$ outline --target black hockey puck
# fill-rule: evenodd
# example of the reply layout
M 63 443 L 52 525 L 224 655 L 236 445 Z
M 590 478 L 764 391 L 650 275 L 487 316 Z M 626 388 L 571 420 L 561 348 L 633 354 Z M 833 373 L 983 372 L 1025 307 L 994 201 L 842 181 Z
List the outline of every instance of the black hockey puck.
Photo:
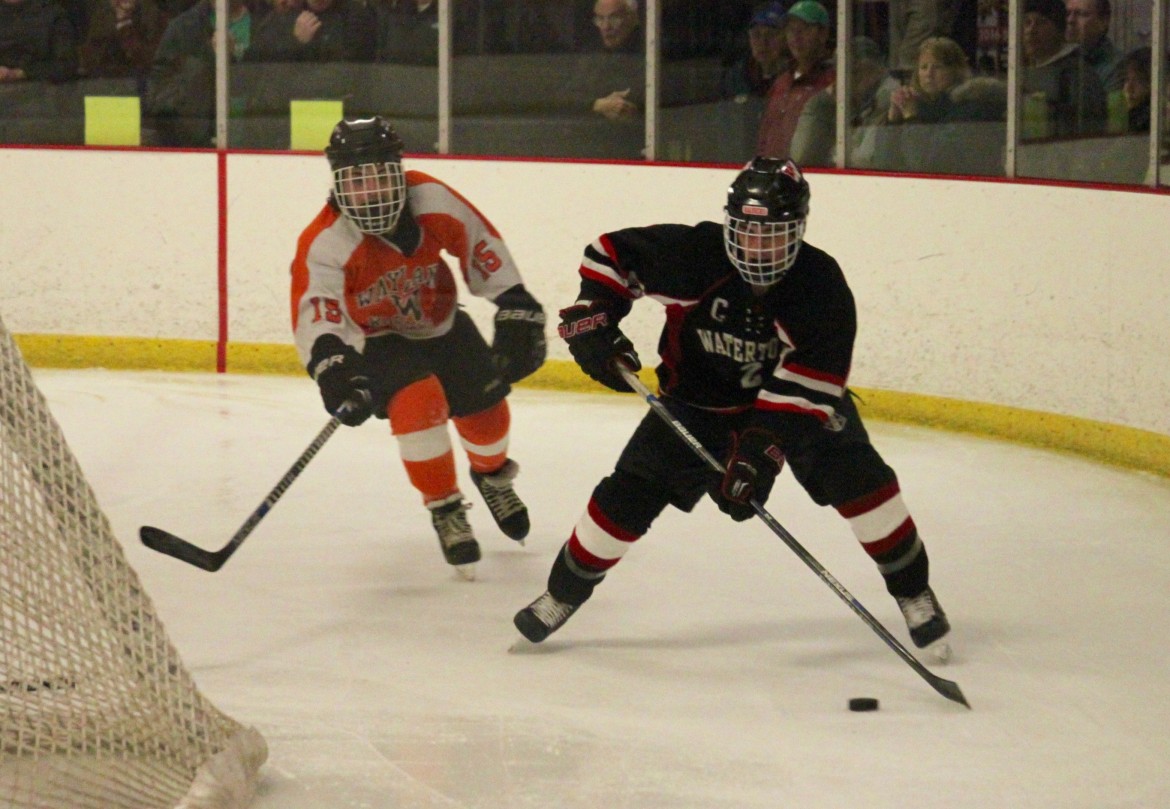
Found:
M 879 707 L 879 703 L 877 699 L 873 698 L 864 697 L 862 698 L 853 698 L 849 700 L 848 705 L 850 711 L 861 712 L 876 711 Z

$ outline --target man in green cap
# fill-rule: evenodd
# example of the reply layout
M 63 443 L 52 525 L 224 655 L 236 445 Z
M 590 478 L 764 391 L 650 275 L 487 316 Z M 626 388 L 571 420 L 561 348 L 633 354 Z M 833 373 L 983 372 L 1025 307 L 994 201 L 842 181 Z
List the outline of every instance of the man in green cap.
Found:
M 757 155 L 779 158 L 791 158 L 800 164 L 807 155 L 792 154 L 793 140 L 801 114 L 810 98 L 834 84 L 837 72 L 832 57 L 830 33 L 830 19 L 825 7 L 815 0 L 800 0 L 788 10 L 785 36 L 793 61 L 791 68 L 776 79 L 770 90 L 761 121 L 757 141 Z

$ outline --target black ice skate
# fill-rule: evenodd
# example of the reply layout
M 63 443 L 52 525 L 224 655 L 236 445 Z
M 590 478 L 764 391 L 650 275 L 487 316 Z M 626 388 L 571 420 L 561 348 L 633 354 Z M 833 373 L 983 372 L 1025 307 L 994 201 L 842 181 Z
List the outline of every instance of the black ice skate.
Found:
M 527 508 L 514 491 L 512 483 L 519 471 L 519 465 L 509 458 L 495 473 L 485 474 L 471 470 L 471 478 L 484 499 L 496 523 L 504 534 L 521 544 L 529 532 L 530 524 Z
M 951 657 L 950 645 L 943 640 L 950 630 L 950 624 L 932 589 L 928 587 L 915 597 L 897 597 L 896 600 L 904 616 L 913 642 L 916 647 L 927 650 L 940 662 L 944 662 Z
M 564 624 L 578 608 L 579 605 L 571 605 L 558 600 L 547 591 L 528 606 L 517 613 L 514 618 L 514 624 L 524 637 L 532 643 L 540 643 Z
M 437 534 L 442 552 L 447 563 L 455 567 L 457 572 L 463 577 L 469 580 L 474 580 L 474 564 L 481 559 L 480 549 L 466 516 L 468 505 L 463 500 L 461 494 L 457 493 L 443 500 L 427 504 L 432 513 L 432 522 Z

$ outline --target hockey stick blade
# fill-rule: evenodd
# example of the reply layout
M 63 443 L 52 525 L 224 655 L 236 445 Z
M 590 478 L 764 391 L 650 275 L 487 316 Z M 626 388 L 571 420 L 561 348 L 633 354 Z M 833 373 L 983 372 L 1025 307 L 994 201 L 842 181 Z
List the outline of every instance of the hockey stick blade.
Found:
M 248 518 L 226 545 L 218 551 L 208 551 L 164 530 L 149 526 L 141 527 L 139 533 L 141 542 L 151 549 L 210 572 L 216 572 L 226 563 L 256 526 L 276 503 L 326 442 L 338 428 L 341 423 L 335 415 L 326 424 L 311 443 L 257 508 Z
M 142 543 L 149 548 L 210 572 L 214 572 L 220 569 L 230 556 L 234 548 L 230 547 L 217 552 L 209 551 L 198 547 L 164 530 L 150 526 L 142 526 L 139 532 Z
M 933 674 L 900 642 L 817 560 L 754 498 L 750 504 L 763 522 L 825 583 L 900 657 L 939 694 L 970 709 L 970 705 L 957 684 Z M 618 359 L 613 364 L 628 385 L 644 399 L 655 413 L 700 457 L 715 471 L 722 472 L 724 467 L 685 426 L 675 418 L 661 401 L 645 386 L 631 369 Z
M 931 673 L 927 680 L 935 689 L 938 693 L 950 700 L 971 709 L 971 706 L 956 682 L 939 677 Z

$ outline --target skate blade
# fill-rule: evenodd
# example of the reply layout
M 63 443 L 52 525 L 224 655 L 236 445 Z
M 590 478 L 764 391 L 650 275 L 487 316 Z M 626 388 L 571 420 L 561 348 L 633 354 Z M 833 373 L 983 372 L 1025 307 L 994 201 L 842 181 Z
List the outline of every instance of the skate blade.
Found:
M 469 563 L 470 564 L 458 565 L 453 566 L 459 577 L 466 581 L 475 581 L 476 575 L 475 564 Z

